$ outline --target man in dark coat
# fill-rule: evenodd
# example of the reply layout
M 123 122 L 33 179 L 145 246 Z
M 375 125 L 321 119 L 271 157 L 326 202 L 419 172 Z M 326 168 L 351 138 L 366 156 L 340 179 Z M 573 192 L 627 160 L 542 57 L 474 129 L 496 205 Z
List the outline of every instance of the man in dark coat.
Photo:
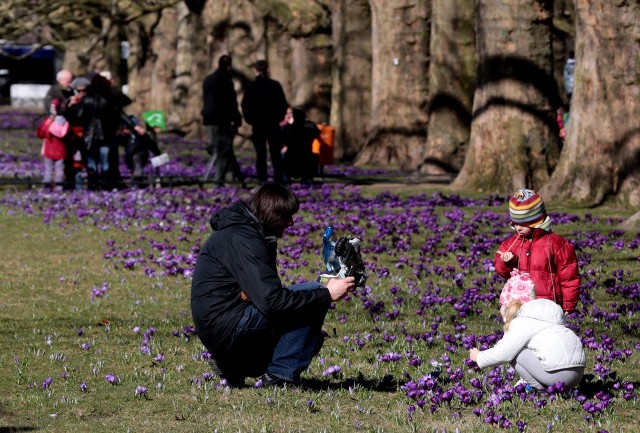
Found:
M 321 348 L 323 341 L 321 330 L 326 313 L 332 301 L 340 300 L 348 291 L 356 289 L 354 277 L 329 279 L 328 283 L 310 282 L 284 287 L 280 279 L 276 265 L 277 239 L 283 236 L 284 230 L 293 224 L 293 215 L 299 210 L 299 201 L 293 192 L 279 184 L 268 183 L 259 187 L 246 202 L 236 202 L 229 208 L 222 209 L 211 218 L 211 225 L 214 231 L 201 249 L 194 270 L 191 292 L 191 307 L 196 331 L 211 356 L 210 363 L 214 371 L 231 386 L 243 386 L 245 377 L 261 377 L 265 385 L 295 384 Z
M 282 86 L 279 82 L 270 78 L 268 63 L 264 60 L 260 60 L 253 66 L 256 77 L 255 81 L 247 88 L 241 105 L 245 120 L 252 126 L 252 138 L 256 153 L 256 169 L 259 182 L 264 183 L 267 179 L 267 142 L 269 147 L 273 169 L 274 182 L 282 182 L 283 178 L 281 156 L 282 142 L 280 124 L 286 113 L 288 105 Z
M 245 180 L 233 150 L 233 141 L 242 120 L 238 107 L 237 98 L 232 79 L 232 58 L 228 55 L 224 55 L 219 58 L 217 70 L 206 77 L 203 83 L 203 101 L 202 116 L 203 124 L 207 127 L 210 138 L 210 144 L 208 151 L 212 155 L 216 152 L 215 174 L 214 183 L 219 186 L 223 186 L 226 172 L 231 170 L 236 181 L 241 183 Z
M 70 71 L 63 69 L 56 74 L 56 83 L 50 87 L 44 99 L 44 107 L 47 114 L 64 114 L 64 110 L 70 98 L 75 94 L 73 89 L 70 87 L 73 80 L 73 75 Z M 58 100 L 58 108 L 56 112 L 52 112 L 52 101 Z

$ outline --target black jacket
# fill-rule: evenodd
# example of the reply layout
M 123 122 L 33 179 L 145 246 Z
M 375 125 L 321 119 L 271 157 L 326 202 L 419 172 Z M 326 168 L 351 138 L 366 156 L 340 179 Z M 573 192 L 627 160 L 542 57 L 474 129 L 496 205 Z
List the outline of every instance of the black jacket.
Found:
M 232 207 L 221 210 L 212 217 L 210 223 L 214 231 L 202 248 L 196 263 L 192 281 L 191 300 L 192 315 L 197 333 L 208 350 L 214 354 L 221 354 L 229 348 L 234 330 L 242 315 L 245 308 L 251 303 L 275 326 L 294 318 L 303 316 L 318 308 L 327 306 L 331 301 L 329 290 L 291 291 L 285 288 L 279 278 L 276 265 L 277 241 L 275 237 L 265 237 L 260 223 L 243 202 L 237 202 Z M 250 301 L 242 301 L 241 292 L 245 293 Z
M 51 105 L 53 101 L 57 99 L 59 103 L 55 114 L 59 114 L 63 115 L 68 101 L 70 97 L 74 95 L 74 91 L 69 88 L 65 89 L 58 83 L 53 84 L 44 98 L 44 106 L 47 114 L 52 114 L 51 109 Z
M 288 105 L 284 92 L 280 83 L 263 74 L 256 77 L 256 80 L 247 88 L 241 104 L 244 117 L 247 122 L 253 126 L 264 127 L 278 125 L 283 119 L 287 111 Z
M 240 127 L 242 119 L 238 107 L 237 97 L 231 75 L 225 70 L 218 69 L 213 73 L 206 77 L 203 83 L 203 97 L 202 120 L 204 125 L 216 125 L 222 128 L 231 128 L 236 129 Z

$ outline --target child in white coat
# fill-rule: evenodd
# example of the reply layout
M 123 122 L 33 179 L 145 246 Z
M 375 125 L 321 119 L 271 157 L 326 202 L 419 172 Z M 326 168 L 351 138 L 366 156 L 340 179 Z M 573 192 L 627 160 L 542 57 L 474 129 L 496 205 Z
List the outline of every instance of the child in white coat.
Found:
M 535 299 L 535 287 L 528 274 L 515 270 L 505 286 L 500 297 L 501 313 L 505 323 L 505 333 L 502 339 L 492 348 L 482 351 L 476 348 L 470 349 L 469 356 L 480 368 L 489 367 L 510 362 L 520 377 L 535 389 L 543 389 L 557 382 L 564 382 L 566 390 L 580 384 L 585 369 L 585 354 L 580 340 L 575 333 L 565 326 L 565 318 L 561 307 L 554 302 L 546 299 Z

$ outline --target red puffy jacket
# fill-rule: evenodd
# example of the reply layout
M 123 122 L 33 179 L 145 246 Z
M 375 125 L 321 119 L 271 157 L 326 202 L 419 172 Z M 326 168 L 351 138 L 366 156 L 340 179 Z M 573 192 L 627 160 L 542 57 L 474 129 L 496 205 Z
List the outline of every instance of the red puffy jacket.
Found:
M 580 280 L 577 259 L 573 246 L 562 236 L 540 229 L 533 229 L 529 238 L 520 238 L 516 233 L 501 244 L 498 251 L 503 253 L 509 251 L 513 253 L 515 257 L 507 263 L 503 262 L 499 254 L 495 254 L 494 259 L 496 271 L 500 276 L 508 279 L 512 270 L 516 268 L 523 272 L 529 273 L 535 285 L 536 297 L 552 300 L 561 306 L 563 310 L 569 312 L 575 309 L 578 299 Z

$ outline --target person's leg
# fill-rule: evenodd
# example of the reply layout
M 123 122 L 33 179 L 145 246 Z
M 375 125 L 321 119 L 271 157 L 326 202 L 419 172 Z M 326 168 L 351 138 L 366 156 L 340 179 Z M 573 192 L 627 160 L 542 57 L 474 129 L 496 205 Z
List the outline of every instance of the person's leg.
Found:
M 105 145 L 99 146 L 99 161 L 100 169 L 102 176 L 106 176 L 109 170 L 110 166 L 109 155 L 110 151 L 109 146 Z
M 228 168 L 232 171 L 234 178 L 237 182 L 244 183 L 244 175 L 242 174 L 240 166 L 235 155 L 233 147 L 233 142 L 236 134 L 230 134 L 229 141 L 230 145 L 228 151 Z
M 301 374 L 309 365 L 314 357 L 320 350 L 324 341 L 321 330 L 329 306 L 310 313 L 306 313 L 303 317 L 295 317 L 287 318 L 287 322 L 279 327 L 280 336 L 273 352 L 273 356 L 267 369 L 267 373 L 290 382 L 298 382 Z M 309 282 L 288 287 L 289 290 L 327 290 L 318 282 Z
M 213 125 L 206 125 L 205 127 L 207 131 L 209 138 L 209 144 L 206 149 L 208 154 L 212 156 L 216 150 L 217 144 L 216 145 L 217 137 L 217 126 Z
M 227 349 L 216 353 L 210 351 L 212 357 L 210 363 L 215 372 L 222 378 L 226 379 L 230 386 L 243 386 L 245 377 L 257 377 L 265 373 L 271 357 L 277 336 L 267 320 L 253 305 L 249 304 L 242 313 L 242 317 L 236 326 L 232 340 Z M 207 347 L 206 336 L 203 342 Z
M 99 153 L 97 147 L 93 147 L 87 151 L 87 184 L 88 190 L 96 190 L 98 186 L 98 165 Z
M 75 174 L 75 191 L 83 191 L 84 189 L 84 175 L 82 170 L 78 169 Z
M 268 176 L 267 167 L 267 150 L 266 145 L 267 139 L 264 131 L 259 128 L 253 127 L 252 138 L 253 143 L 256 153 L 256 172 L 258 181 L 262 183 L 267 181 Z
M 59 160 L 54 161 L 54 183 L 61 188 L 64 186 L 65 174 L 64 170 L 65 166 L 65 162 L 64 158 Z
M 544 369 L 541 362 L 530 349 L 525 348 L 520 352 L 512 363 L 515 370 L 524 380 L 534 388 L 539 389 L 544 389 L 554 383 L 560 382 L 564 382 L 567 389 L 578 385 L 582 377 L 584 369 L 581 367 L 571 368 L 548 372 Z
M 73 164 L 73 158 L 75 153 L 77 149 L 77 144 L 75 139 L 70 139 L 65 141 L 66 151 L 66 155 L 64 161 L 64 190 L 73 190 L 75 181 L 75 170 Z
M 268 139 L 269 151 L 273 168 L 274 182 L 282 183 L 284 179 L 283 176 L 282 149 L 282 140 L 280 127 L 279 125 L 275 125 L 270 128 L 268 135 Z
M 213 126 L 213 128 L 217 129 L 216 147 L 217 153 L 217 157 L 215 165 L 216 171 L 214 181 L 218 186 L 222 186 L 224 184 L 226 172 L 228 171 L 229 165 L 229 154 L 232 144 L 232 133 L 221 130 L 219 127 Z
M 44 183 L 46 188 L 50 188 L 53 177 L 53 173 L 54 161 L 50 159 L 45 157 L 44 159 L 44 163 L 43 182 Z
M 142 177 L 143 173 L 143 164 L 142 160 L 143 156 L 142 153 L 137 153 L 132 156 L 132 167 L 133 165 L 132 176 L 136 179 L 138 179 Z

